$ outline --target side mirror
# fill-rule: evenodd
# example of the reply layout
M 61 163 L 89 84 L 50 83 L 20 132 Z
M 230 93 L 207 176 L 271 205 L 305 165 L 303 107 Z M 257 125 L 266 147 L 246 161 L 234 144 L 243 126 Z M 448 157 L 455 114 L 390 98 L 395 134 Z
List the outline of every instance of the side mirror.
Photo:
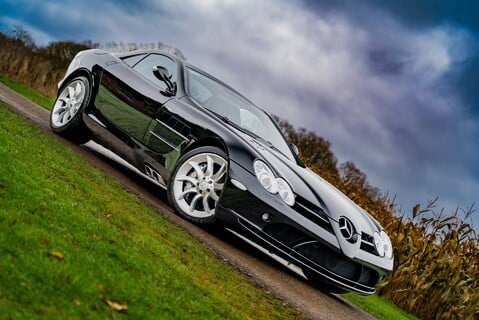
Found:
M 299 151 L 298 147 L 294 144 L 290 144 L 290 147 L 294 153 L 298 156 L 299 155 Z
M 176 82 L 172 82 L 171 80 L 172 76 L 171 72 L 166 68 L 161 66 L 154 66 L 153 69 L 153 73 L 157 79 L 158 79 L 166 84 L 167 88 L 168 89 L 160 91 L 163 95 L 168 96 L 172 96 L 176 94 L 177 86 Z

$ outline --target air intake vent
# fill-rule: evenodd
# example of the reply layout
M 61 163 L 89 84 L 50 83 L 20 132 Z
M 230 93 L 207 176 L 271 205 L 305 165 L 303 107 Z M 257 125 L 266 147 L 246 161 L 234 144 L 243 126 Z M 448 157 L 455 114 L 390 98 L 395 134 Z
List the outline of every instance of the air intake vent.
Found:
M 293 207 L 296 211 L 314 223 L 326 230 L 332 234 L 335 234 L 330 224 L 328 215 L 319 207 L 315 205 L 303 198 L 297 195 L 295 204 Z

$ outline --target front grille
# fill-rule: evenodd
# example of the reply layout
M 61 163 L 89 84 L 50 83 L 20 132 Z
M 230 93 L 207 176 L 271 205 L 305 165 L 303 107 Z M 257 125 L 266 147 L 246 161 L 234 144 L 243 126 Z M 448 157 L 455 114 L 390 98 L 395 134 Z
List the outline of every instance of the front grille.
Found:
M 378 255 L 374 242 L 374 237 L 364 232 L 362 232 L 361 235 L 361 240 L 360 249 L 374 255 Z
M 275 223 L 269 224 L 264 226 L 262 231 L 264 232 L 287 247 L 291 249 L 298 244 L 313 240 L 313 239 L 309 237 L 305 234 L 297 229 L 289 225 L 281 223 Z
M 293 209 L 295 210 L 309 220 L 331 233 L 334 234 L 334 232 L 330 223 L 328 215 L 324 211 L 324 210 L 301 197 L 297 195 Z
M 373 289 L 379 278 L 379 274 L 376 271 L 351 260 L 328 246 L 323 244 L 290 225 L 281 223 L 272 223 L 264 226 L 262 230 L 266 234 L 283 245 L 288 248 L 288 254 L 298 257 L 303 257 L 299 260 L 309 260 L 311 265 L 315 265 L 320 266 L 320 269 L 327 270 L 329 275 L 340 282 L 346 281 L 351 286 L 365 286 Z
M 351 260 L 340 253 L 334 251 L 318 242 L 308 242 L 295 247 L 294 251 L 300 254 L 311 261 L 335 274 L 354 282 L 370 287 L 374 287 L 379 278 L 379 274 L 375 271 L 369 268 Z

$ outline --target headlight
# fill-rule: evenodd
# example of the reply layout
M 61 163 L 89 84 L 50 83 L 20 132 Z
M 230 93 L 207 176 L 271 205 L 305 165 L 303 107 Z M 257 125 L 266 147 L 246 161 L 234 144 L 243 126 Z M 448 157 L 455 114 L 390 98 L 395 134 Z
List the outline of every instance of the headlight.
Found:
M 284 179 L 280 178 L 276 178 L 272 171 L 264 162 L 260 160 L 256 160 L 254 163 L 254 168 L 256 176 L 261 185 L 269 192 L 273 194 L 279 193 L 279 195 L 284 202 L 290 206 L 293 206 L 295 202 L 295 197 L 290 186 Z
M 378 232 L 375 232 L 374 235 L 374 243 L 379 256 L 382 257 L 384 257 L 385 251 L 382 238 Z
M 385 232 L 381 230 L 381 233 L 375 232 L 374 235 L 374 241 L 378 255 L 382 257 L 386 256 L 389 259 L 391 259 L 393 255 L 393 250 L 391 242 L 389 238 Z
M 281 178 L 277 178 L 276 180 L 278 187 L 278 192 L 283 201 L 290 206 L 293 206 L 295 202 L 295 198 L 291 188 L 287 182 L 283 179 Z
M 256 176 L 263 187 L 269 192 L 275 195 L 278 191 L 278 187 L 275 176 L 274 175 L 271 169 L 263 162 L 257 159 L 254 163 L 254 168 Z
M 381 231 L 381 238 L 383 239 L 384 247 L 385 254 L 388 259 L 391 259 L 393 255 L 393 249 L 392 244 L 387 234 L 383 231 Z

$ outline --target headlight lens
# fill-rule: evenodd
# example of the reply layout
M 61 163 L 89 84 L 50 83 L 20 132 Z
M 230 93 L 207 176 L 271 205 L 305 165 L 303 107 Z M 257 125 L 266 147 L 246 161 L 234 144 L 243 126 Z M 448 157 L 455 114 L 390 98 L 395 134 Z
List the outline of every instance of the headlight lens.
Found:
M 253 165 L 256 176 L 261 185 L 269 192 L 273 194 L 279 193 L 279 195 L 284 202 L 290 206 L 293 206 L 295 202 L 295 197 L 290 186 L 284 179 L 280 178 L 276 178 L 271 169 L 264 162 L 260 160 L 256 160 Z
M 276 180 L 278 187 L 278 192 L 283 201 L 290 206 L 293 206 L 295 202 L 295 198 L 291 188 L 287 182 L 283 179 L 281 178 L 277 178 Z
M 269 192 L 273 194 L 277 193 L 278 191 L 278 187 L 275 176 L 274 175 L 271 169 L 263 162 L 257 159 L 254 163 L 254 168 L 256 176 L 263 187 Z
M 393 251 L 392 244 L 387 234 L 383 231 L 381 231 L 381 238 L 383 239 L 384 247 L 385 254 L 388 259 L 391 259 L 393 256 Z
M 377 232 L 375 232 L 374 235 L 374 243 L 379 256 L 382 257 L 384 257 L 385 251 L 383 243 L 383 241 L 380 234 Z
M 389 259 L 391 259 L 393 255 L 393 250 L 391 242 L 389 238 L 385 232 L 381 230 L 381 233 L 375 232 L 374 235 L 374 241 L 378 255 L 382 257 L 386 256 Z

